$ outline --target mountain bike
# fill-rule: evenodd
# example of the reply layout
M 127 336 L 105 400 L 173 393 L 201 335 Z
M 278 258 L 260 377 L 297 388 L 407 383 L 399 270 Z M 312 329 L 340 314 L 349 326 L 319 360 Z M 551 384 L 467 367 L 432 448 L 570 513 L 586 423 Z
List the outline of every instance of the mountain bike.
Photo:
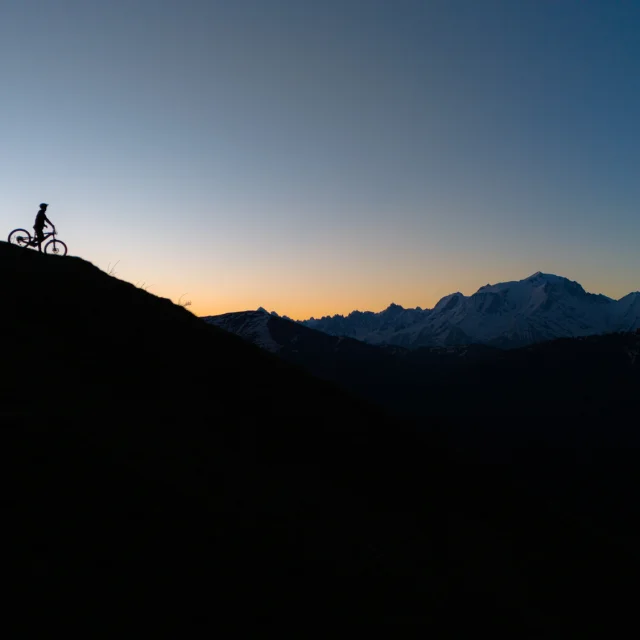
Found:
M 67 247 L 65 243 L 56 238 L 56 231 L 54 227 L 53 231 L 48 231 L 44 233 L 42 244 L 44 244 L 44 253 L 65 256 L 67 253 Z M 12 244 L 26 248 L 29 247 L 34 248 L 38 246 L 38 241 L 36 237 L 32 237 L 30 233 L 24 229 L 15 229 L 8 235 L 8 242 Z M 44 242 L 50 238 L 51 238 L 45 245 Z

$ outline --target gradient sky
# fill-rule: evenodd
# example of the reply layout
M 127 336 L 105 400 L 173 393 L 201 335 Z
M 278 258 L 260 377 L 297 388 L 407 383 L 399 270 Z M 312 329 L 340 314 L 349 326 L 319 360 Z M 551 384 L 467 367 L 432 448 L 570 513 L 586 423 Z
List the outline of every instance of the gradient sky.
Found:
M 577 279 L 588 290 L 617 298 L 640 287 L 640 1 L 631 0 L 4 0 L 0 1 L 0 220 L 6 233 L 17 226 L 31 229 L 40 201 L 50 202 L 49 214 L 70 251 L 105 270 L 117 262 L 117 277 L 147 286 L 152 293 L 176 300 L 184 293 L 198 316 L 262 307 L 297 318 L 387 307 L 389 303 L 428 307 L 453 290 L 469 294 L 484 284 L 524 278 L 539 270 Z

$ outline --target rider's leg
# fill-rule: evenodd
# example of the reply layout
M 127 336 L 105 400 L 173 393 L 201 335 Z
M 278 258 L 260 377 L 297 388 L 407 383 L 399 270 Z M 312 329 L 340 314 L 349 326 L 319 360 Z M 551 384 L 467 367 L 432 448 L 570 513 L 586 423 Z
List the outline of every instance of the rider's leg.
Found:
M 41 244 L 44 239 L 44 236 L 43 229 L 34 227 L 36 234 L 36 239 L 38 246 L 39 253 L 40 252 L 42 252 Z

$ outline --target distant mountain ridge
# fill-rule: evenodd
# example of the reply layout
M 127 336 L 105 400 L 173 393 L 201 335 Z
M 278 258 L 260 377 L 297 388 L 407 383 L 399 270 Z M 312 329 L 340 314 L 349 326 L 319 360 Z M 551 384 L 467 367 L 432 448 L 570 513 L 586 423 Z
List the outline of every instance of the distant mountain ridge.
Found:
M 528 417 L 591 415 L 604 411 L 609 415 L 628 416 L 631 406 L 635 412 L 639 366 L 640 335 L 624 332 L 595 336 L 556 339 L 516 349 L 504 349 L 478 344 L 443 347 L 421 347 L 413 349 L 391 345 L 374 345 L 352 338 L 330 335 L 260 309 L 207 317 L 203 320 L 265 349 L 321 378 L 328 380 L 383 406 L 396 415 L 419 417 L 483 416 L 516 415 L 525 407 Z M 543 401 L 532 405 L 530 401 L 531 391 L 541 379 L 544 383 Z
M 601 294 L 587 293 L 579 283 L 557 275 L 538 272 L 523 280 L 485 285 L 469 297 L 458 292 L 445 296 L 431 309 L 406 309 L 394 303 L 380 313 L 355 311 L 346 316 L 338 315 L 302 320 L 301 324 L 330 334 L 355 338 L 371 344 L 386 344 L 414 348 L 425 346 L 436 347 L 470 344 L 481 344 L 503 348 L 515 348 L 562 337 L 577 337 L 622 331 L 633 331 L 640 328 L 640 292 L 633 292 L 616 301 Z

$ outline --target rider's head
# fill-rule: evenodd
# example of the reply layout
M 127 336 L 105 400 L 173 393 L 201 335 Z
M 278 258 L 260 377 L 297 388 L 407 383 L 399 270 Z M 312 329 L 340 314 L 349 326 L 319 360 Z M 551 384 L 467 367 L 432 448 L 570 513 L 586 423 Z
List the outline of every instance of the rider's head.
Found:
M 40 206 L 41 209 L 46 209 L 48 206 L 49 205 L 45 203 L 41 203 Z

